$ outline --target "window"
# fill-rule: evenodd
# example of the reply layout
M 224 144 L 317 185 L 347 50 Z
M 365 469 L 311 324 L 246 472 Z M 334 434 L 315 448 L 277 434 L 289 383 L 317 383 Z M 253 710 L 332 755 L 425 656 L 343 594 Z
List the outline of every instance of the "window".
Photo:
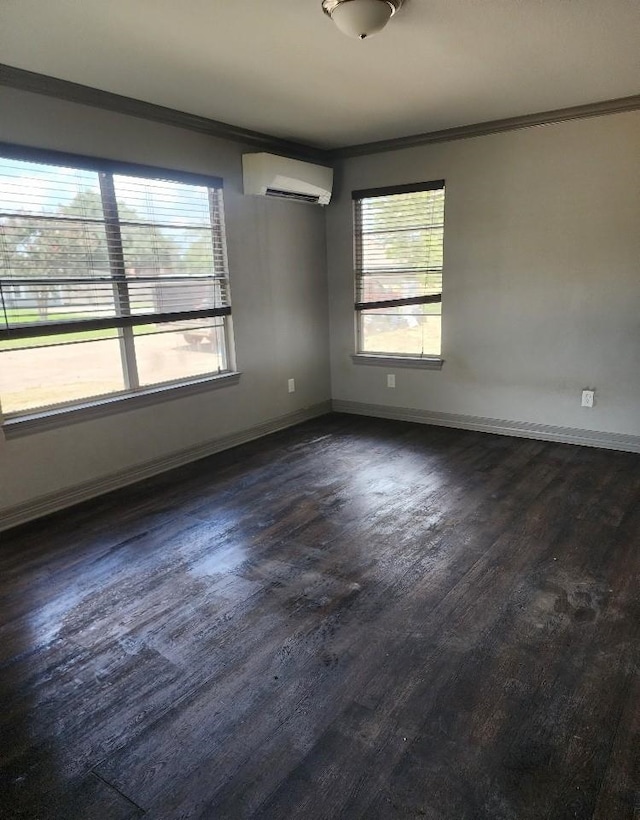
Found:
M 358 342 L 357 351 L 365 354 L 416 358 L 441 356 L 441 309 L 444 214 L 444 180 L 396 187 L 354 192 L 356 309 Z
M 5 415 L 21 415 L 45 408 L 68 405 L 110 395 L 135 393 L 156 385 L 192 380 L 229 372 L 229 299 L 221 179 L 31 150 L 0 145 L 0 401 Z

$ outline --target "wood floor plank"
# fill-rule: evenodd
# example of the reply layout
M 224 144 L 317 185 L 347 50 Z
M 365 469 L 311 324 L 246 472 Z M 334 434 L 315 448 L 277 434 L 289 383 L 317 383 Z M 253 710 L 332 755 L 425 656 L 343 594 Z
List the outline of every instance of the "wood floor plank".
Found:
M 638 675 L 640 667 L 640 459 L 637 455 L 333 414 L 200 461 L 2 535 L 0 558 L 0 817 L 71 819 L 280 818 L 431 818 L 441 820 L 637 819 L 640 802 Z
M 10 817 L 14 820 L 39 820 L 44 817 L 50 820 L 110 820 L 138 820 L 145 815 L 143 811 L 123 795 L 90 772 L 87 776 L 76 779 L 63 779 L 45 793 L 26 787 L 18 808 L 10 814 L 2 814 L 3 817 Z M 0 805 L 6 809 L 8 804 L 3 798 L 3 790 L 0 786 Z
M 634 674 L 629 687 L 625 694 L 605 775 L 601 784 L 592 820 L 605 820 L 609 817 L 621 818 L 621 820 L 636 820 L 640 813 L 640 675 Z

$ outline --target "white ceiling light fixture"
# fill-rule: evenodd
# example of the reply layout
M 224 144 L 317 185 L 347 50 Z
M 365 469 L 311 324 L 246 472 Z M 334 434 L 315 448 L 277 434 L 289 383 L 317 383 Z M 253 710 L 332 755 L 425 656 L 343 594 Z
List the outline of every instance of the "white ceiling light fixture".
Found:
M 385 27 L 389 20 L 401 7 L 403 0 L 322 0 L 323 11 L 332 19 L 340 31 L 349 36 L 363 40 L 380 31 Z

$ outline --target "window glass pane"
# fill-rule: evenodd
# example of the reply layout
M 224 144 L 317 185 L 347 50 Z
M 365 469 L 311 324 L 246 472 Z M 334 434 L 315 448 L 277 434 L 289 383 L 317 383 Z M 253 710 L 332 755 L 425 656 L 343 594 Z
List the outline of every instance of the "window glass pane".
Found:
M 143 326 L 135 329 L 135 347 L 140 385 L 145 386 L 222 372 L 228 369 L 225 350 L 224 318 L 216 318 Z
M 20 215 L 58 215 L 75 217 L 102 218 L 102 213 L 98 176 L 95 171 L 84 170 L 0 157 L 0 210 L 4 213 L 16 213 Z
M 374 233 L 388 225 L 392 224 L 402 230 L 407 230 L 442 224 L 444 217 L 444 195 L 442 187 L 433 190 L 362 198 L 362 227 L 363 233 Z
M 440 296 L 442 289 L 444 211 L 444 188 L 439 186 L 431 190 L 367 197 L 357 200 L 355 210 L 355 232 L 356 302 L 367 308 L 359 313 L 359 351 L 364 352 L 414 356 L 440 355 L 441 303 L 396 305 L 385 309 L 373 309 L 373 303 L 397 302 Z
M 160 276 L 170 276 L 180 274 L 185 266 L 184 258 L 189 247 L 195 240 L 191 235 L 193 231 L 152 226 L 124 226 L 122 228 L 122 239 L 126 273 L 129 277 Z M 198 234 L 202 233 L 198 228 Z
M 47 324 L 87 320 L 115 315 L 116 291 L 114 284 L 110 282 L 93 282 L 89 280 L 68 282 L 64 277 L 52 278 L 24 279 L 19 282 L 4 282 L 1 287 L 2 299 L 4 309 L 0 312 L 0 327 L 16 327 L 41 324 L 43 333 L 47 332 Z M 55 259 L 54 254 L 51 258 L 52 265 Z
M 229 306 L 222 191 L 202 185 L 77 169 L 0 157 L 0 336 L 0 390 L 4 412 L 12 414 L 76 402 L 156 384 L 186 380 L 227 371 L 225 318 L 187 319 L 169 325 L 167 318 Z M 109 327 L 99 330 L 84 330 L 91 321 L 115 325 L 130 315 L 141 317 L 145 325 L 132 330 Z M 52 325 L 66 325 L 52 336 Z M 31 337 L 21 339 L 26 327 Z
M 361 352 L 374 353 L 405 354 L 414 356 L 431 355 L 441 355 L 441 316 L 439 303 L 434 305 L 412 306 L 366 312 L 361 313 Z
M 221 274 L 222 262 L 214 256 L 211 229 L 159 227 L 152 225 L 138 225 L 132 226 L 122 225 L 122 239 L 126 272 L 130 276 L 164 276 L 213 274 L 214 268 Z
M 91 341 L 98 341 L 104 339 L 118 338 L 120 332 L 115 328 L 105 328 L 107 329 L 86 331 L 79 330 L 75 332 L 58 335 L 36 336 L 31 338 L 19 339 L 0 339 L 0 352 L 24 348 L 45 347 L 49 347 Z
M 35 409 L 57 404 L 87 399 L 121 391 L 125 388 L 121 363 L 119 339 L 114 338 L 98 341 L 81 341 L 47 347 L 10 348 L 11 342 L 3 342 L 4 349 L 0 354 L 0 394 L 2 398 L 2 409 L 5 414 L 30 411 Z
M 440 269 L 442 265 L 443 227 L 402 229 L 393 227 L 388 230 L 381 230 L 371 235 L 362 235 L 362 267 L 364 271 L 379 271 L 401 276 L 404 271 Z
M 115 174 L 113 178 L 117 198 L 120 221 L 126 223 L 134 214 L 136 219 L 156 225 L 186 226 L 196 226 L 205 227 L 210 226 L 209 192 L 206 187 L 158 179 L 147 179 Z
M 216 212 L 220 201 L 219 192 L 211 192 L 205 187 L 158 180 L 151 180 L 115 175 L 114 180 L 126 269 L 129 275 L 138 276 L 151 273 L 162 276 L 182 273 L 197 274 L 226 273 L 221 242 L 214 242 L 212 235 L 212 204 Z
M 97 281 L 109 275 L 108 255 L 98 176 L 96 172 L 0 158 L 0 257 L 0 279 L 4 312 L 1 323 L 10 326 L 82 319 L 90 315 L 113 314 L 114 304 L 112 288 Z
M 370 302 L 440 294 L 442 290 L 442 271 L 436 271 L 431 273 L 415 274 L 406 274 L 402 276 L 377 273 L 368 275 L 362 279 L 362 286 L 359 300 L 363 302 Z
M 127 288 L 130 305 L 130 310 L 133 315 L 157 314 L 223 307 L 229 304 L 227 280 L 204 276 L 200 277 L 179 276 L 174 278 L 160 278 L 152 281 L 129 278 Z

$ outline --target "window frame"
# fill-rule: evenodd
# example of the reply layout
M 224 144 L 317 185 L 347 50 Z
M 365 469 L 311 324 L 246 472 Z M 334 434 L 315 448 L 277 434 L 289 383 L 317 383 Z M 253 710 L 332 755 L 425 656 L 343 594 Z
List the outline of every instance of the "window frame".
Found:
M 143 180 L 172 182 L 206 188 L 208 192 L 212 242 L 220 241 L 224 271 L 223 278 L 228 297 L 226 306 L 179 311 L 164 311 L 146 314 L 120 313 L 121 301 L 115 315 L 85 320 L 0 328 L 0 338 L 8 340 L 48 337 L 78 331 L 80 322 L 83 330 L 117 329 L 120 344 L 125 388 L 111 393 L 60 402 L 35 408 L 3 413 L 0 395 L 0 427 L 8 438 L 133 408 L 237 383 L 240 375 L 236 368 L 233 338 L 224 209 L 222 195 L 224 184 L 221 177 L 148 165 L 8 143 L 0 141 L 0 158 L 91 171 L 97 174 L 101 187 L 106 182 L 106 196 L 115 202 L 114 176 L 138 177 Z M 140 386 L 134 352 L 134 328 L 149 322 L 164 323 L 223 317 L 224 370 Z M 123 248 L 117 209 L 109 214 L 103 191 L 102 202 L 103 223 L 107 232 L 114 230 L 116 254 L 121 253 L 120 260 L 112 258 L 111 243 L 114 233 L 109 234 L 109 271 L 113 286 L 117 287 L 120 273 L 127 291 L 129 282 L 124 278 Z
M 355 352 L 351 356 L 354 364 L 411 367 L 440 370 L 444 361 L 441 354 L 412 355 L 407 353 L 371 352 L 363 350 L 362 333 L 363 311 L 413 305 L 442 303 L 442 291 L 436 295 L 426 295 L 369 302 L 359 301 L 358 297 L 361 286 L 362 277 L 366 275 L 361 265 L 362 253 L 362 239 L 361 204 L 364 199 L 440 190 L 445 191 L 445 179 L 439 179 L 430 181 L 356 190 L 352 190 L 353 232 L 354 287 L 354 324 Z

